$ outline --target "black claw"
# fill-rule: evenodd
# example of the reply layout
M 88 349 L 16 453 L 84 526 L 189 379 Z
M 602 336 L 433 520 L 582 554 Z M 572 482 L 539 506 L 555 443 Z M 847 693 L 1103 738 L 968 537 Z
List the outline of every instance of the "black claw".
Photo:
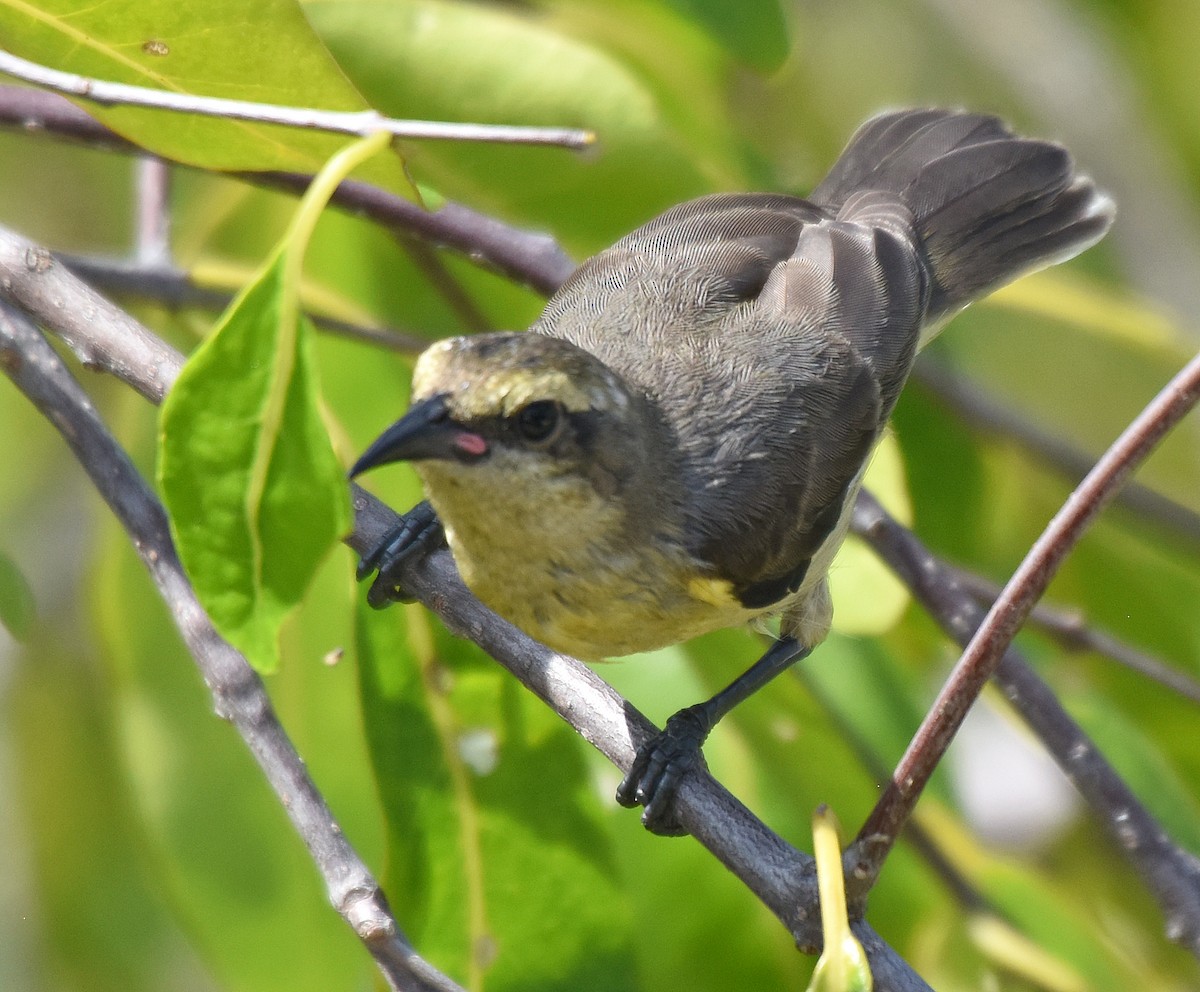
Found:
M 681 785 L 695 769 L 706 769 L 700 747 L 720 717 L 810 651 L 794 637 L 782 637 L 745 673 L 711 699 L 680 711 L 670 718 L 663 732 L 642 746 L 617 792 L 617 801 L 628 808 L 640 804 L 644 806 L 643 824 L 654 833 L 672 835 L 684 832 L 675 813 L 675 798 Z
M 401 518 L 401 522 L 382 539 L 377 546 L 362 557 L 356 569 L 357 581 L 362 581 L 374 572 L 379 572 L 367 593 L 368 605 L 380 610 L 394 602 L 410 601 L 401 587 L 400 574 L 407 562 L 415 556 L 421 556 L 444 542 L 444 533 L 435 513 L 427 501 L 422 501 Z
M 666 836 L 677 836 L 686 833 L 675 815 L 675 799 L 681 785 L 693 770 L 705 768 L 701 747 L 712 726 L 703 704 L 679 711 L 669 719 L 663 732 L 642 745 L 634 759 L 629 772 L 619 785 L 616 796 L 618 803 L 628 808 L 640 805 L 644 807 L 642 822 L 651 832 Z
M 616 799 L 619 804 L 626 808 L 634 808 L 640 804 L 643 791 L 641 784 L 651 752 L 651 748 L 657 739 L 656 737 L 638 750 L 629 771 L 617 787 Z

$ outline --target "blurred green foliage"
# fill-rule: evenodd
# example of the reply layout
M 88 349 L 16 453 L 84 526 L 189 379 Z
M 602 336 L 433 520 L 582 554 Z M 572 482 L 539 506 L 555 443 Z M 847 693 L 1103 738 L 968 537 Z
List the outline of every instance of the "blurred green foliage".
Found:
M 959 317 L 934 348 L 1032 420 L 1089 452 L 1099 452 L 1189 354 L 1196 327 L 1185 286 L 1146 283 L 1139 267 L 1194 252 L 1200 171 L 1200 94 L 1194 84 L 1195 5 L 1181 0 L 1056 4 L 1063 36 L 1054 101 L 1030 97 L 1034 47 L 998 53 L 948 4 L 848 0 L 839 4 L 689 0 L 532 0 L 526 4 L 419 0 L 204 0 L 0 3 L 0 47 L 63 69 L 217 95 L 417 117 L 587 126 L 600 136 L 595 152 L 406 142 L 403 163 L 417 183 L 523 226 L 548 231 L 581 258 L 673 202 L 714 189 L 810 189 L 859 121 L 882 107 L 938 102 L 997 111 L 1024 130 L 1061 137 L 1121 204 L 1115 236 L 1065 269 L 1034 278 Z M 12 389 L 0 388 L 0 416 L 9 471 L 0 474 L 2 613 L 24 639 L 0 645 L 0 989 L 368 989 L 375 981 L 369 959 L 328 905 L 305 853 L 241 743 L 219 720 L 135 554 L 54 433 Z M 417 607 L 367 615 L 345 550 L 332 552 L 284 633 L 281 666 L 267 683 L 285 724 L 351 840 L 386 881 L 393 908 L 421 952 L 472 988 L 780 989 L 801 987 L 813 967 L 756 899 L 695 843 L 652 838 L 610 800 L 617 776 L 473 646 L 450 637 Z M 913 848 L 899 847 L 872 898 L 869 920 L 937 989 L 1183 989 L 1196 987 L 1197 962 L 1164 939 L 1160 912 L 1087 815 L 1021 853 L 984 842 L 962 811 L 953 776 L 940 773 L 922 807 L 923 822 L 960 871 L 1004 912 L 1037 954 L 979 924 Z M 877 795 L 856 746 L 887 765 L 899 755 L 954 654 L 927 619 L 853 556 L 837 567 L 843 626 L 802 669 L 741 706 L 706 749 L 718 777 L 792 843 L 808 848 L 811 810 L 824 801 L 852 829 Z M 929 391 L 910 386 L 896 414 L 895 464 L 878 473 L 928 543 L 955 561 L 1001 581 L 1070 490 L 1067 480 L 1011 443 L 972 432 Z M 1193 705 L 1095 655 L 1067 653 L 1035 633 L 1022 641 L 1045 675 L 1179 842 L 1200 846 L 1200 753 Z M 1050 596 L 1192 675 L 1200 675 L 1200 552 L 1193 541 L 1114 508 L 1072 557 Z M 128 160 L 15 132 L 0 135 L 0 221 L 57 249 L 113 253 L 129 248 L 132 170 Z M 332 307 L 434 338 L 463 331 L 463 313 L 429 278 L 424 261 L 362 219 L 330 213 L 317 226 L 305 277 Z M 203 173 L 178 170 L 173 199 L 175 257 L 196 271 L 255 272 L 286 229 L 295 201 Z M 102 119 L 166 156 L 201 166 L 316 169 L 338 139 L 112 109 Z M 321 336 L 315 361 L 335 448 L 346 462 L 405 406 L 409 360 L 341 337 Z M 725 682 L 756 654 L 754 637 L 734 630 L 600 671 L 657 721 Z M 489 325 L 522 328 L 538 314 L 538 296 L 454 256 L 437 259 Z M 154 476 L 156 412 L 116 384 L 85 373 L 83 381 L 148 478 Z M 1147 465 L 1141 480 L 1200 511 L 1199 426 L 1193 417 Z M 180 348 L 191 350 L 217 319 L 132 298 L 126 305 Z M 413 476 L 400 468 L 371 479 L 372 488 L 400 508 L 419 497 Z M 407 187 L 397 157 L 377 159 L 365 175 L 398 190 Z M 1165 201 L 1177 226 L 1169 239 L 1139 236 Z M 1161 168 L 1152 190 L 1125 181 L 1151 160 Z

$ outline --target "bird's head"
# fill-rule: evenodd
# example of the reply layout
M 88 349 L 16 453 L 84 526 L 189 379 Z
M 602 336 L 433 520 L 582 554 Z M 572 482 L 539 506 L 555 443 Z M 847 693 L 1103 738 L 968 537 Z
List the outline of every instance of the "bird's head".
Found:
M 643 492 L 646 475 L 660 470 L 674 448 L 656 409 L 646 397 L 590 353 L 566 341 L 538 334 L 505 332 L 455 338 L 435 343 L 420 356 L 414 369 L 412 406 L 368 448 L 350 471 L 353 476 L 388 462 L 412 460 L 444 525 L 463 534 L 483 527 L 510 526 L 515 512 L 577 528 L 588 516 L 597 524 L 600 513 L 628 516 L 630 494 Z

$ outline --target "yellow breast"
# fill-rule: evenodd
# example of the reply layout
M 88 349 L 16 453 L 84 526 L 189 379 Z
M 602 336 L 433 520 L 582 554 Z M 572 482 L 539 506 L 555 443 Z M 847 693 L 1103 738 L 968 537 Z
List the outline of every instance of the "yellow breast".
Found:
M 445 527 L 450 547 L 464 581 L 486 605 L 549 647 L 591 661 L 657 649 L 717 629 L 746 623 L 765 612 L 743 608 L 728 582 L 707 574 L 703 565 L 688 555 L 681 542 L 660 535 L 631 539 L 620 511 L 577 477 L 542 478 L 538 483 L 536 504 L 522 498 L 513 487 L 486 484 L 487 504 L 479 498 L 482 479 L 477 469 L 467 480 L 452 466 L 432 462 L 418 465 L 431 501 Z

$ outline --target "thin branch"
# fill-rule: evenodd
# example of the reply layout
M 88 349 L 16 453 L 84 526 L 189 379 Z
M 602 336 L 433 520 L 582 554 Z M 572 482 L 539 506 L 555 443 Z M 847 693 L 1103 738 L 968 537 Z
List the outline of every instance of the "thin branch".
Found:
M 139 153 L 143 150 L 128 139 L 112 130 L 60 95 L 40 90 L 0 83 L 0 124 L 18 128 L 30 134 L 45 134 L 94 148 L 127 153 Z
M 120 296 L 130 296 L 155 302 L 173 311 L 196 308 L 220 313 L 234 299 L 234 293 L 199 282 L 187 272 L 171 264 L 144 265 L 140 262 L 55 252 L 53 257 L 94 288 Z M 429 339 L 393 328 L 363 325 L 330 317 L 310 310 L 305 313 L 319 329 L 403 354 L 415 355 L 430 345 Z
M 375 222 L 403 233 L 415 235 L 433 244 L 460 252 L 470 259 L 545 294 L 552 293 L 577 267 L 550 235 L 519 229 L 460 204 L 449 201 L 431 211 L 370 184 L 355 180 L 345 180 L 329 200 L 336 207 L 366 216 Z M 239 178 L 258 185 L 300 193 L 306 188 L 312 176 L 300 173 L 274 172 L 248 173 L 234 173 Z
M 1029 624 L 1043 630 L 1063 646 L 1076 651 L 1091 651 L 1109 658 L 1129 669 L 1160 684 L 1192 702 L 1200 704 L 1200 683 L 1182 671 L 1147 653 L 1129 645 L 1107 632 L 1089 625 L 1086 617 L 1078 610 L 1060 608 L 1039 602 L 1030 615 Z M 961 569 L 954 569 L 956 581 L 979 603 L 989 607 L 998 597 L 1002 587 L 982 577 Z
M 234 725 L 251 750 L 325 879 L 330 901 L 368 948 L 392 989 L 419 992 L 461 992 L 458 986 L 418 956 L 402 933 L 376 880 L 346 839 L 275 714 L 263 684 L 244 658 L 216 633 L 187 580 L 171 540 L 165 511 L 100 419 L 86 395 L 54 351 L 24 316 L 6 304 L 0 304 L 0 367 L 63 436 L 97 488 L 125 528 L 167 606 L 214 699 L 216 712 Z
M 1118 438 L 1058 512 L 1026 556 L 972 638 L 895 771 L 885 791 L 860 832 L 858 841 L 871 846 L 873 861 L 882 862 L 961 723 L 1015 635 L 1070 550 L 1121 485 L 1168 431 L 1200 400 L 1200 354 L 1168 384 Z
M 141 325 L 136 320 L 71 274 L 48 250 L 0 226 L 0 294 L 65 341 L 86 368 L 97 369 L 116 376 L 153 402 L 160 402 L 182 368 L 183 355 Z
M 413 563 L 405 577 L 406 587 L 453 630 L 475 641 L 513 673 L 582 736 L 623 770 L 627 769 L 638 745 L 656 733 L 654 726 L 583 663 L 546 649 L 489 611 L 464 587 L 448 554 L 441 553 Z M 70 322 L 62 336 L 71 348 L 88 356 L 88 365 L 110 371 L 156 403 L 177 375 L 183 358 L 126 315 L 110 324 L 112 308 L 97 310 L 97 294 L 43 252 L 14 234 L 0 230 L 0 296 L 16 301 L 29 300 L 43 308 L 34 316 L 55 334 L 67 313 L 87 309 L 98 315 L 81 328 Z M 680 791 L 680 822 L 778 916 L 802 951 L 816 952 L 821 941 L 813 860 L 774 834 L 711 776 L 693 776 Z M 921 992 L 929 987 L 865 922 L 858 921 L 853 929 L 868 950 L 878 992 Z M 373 546 L 399 522 L 396 514 L 362 489 L 355 486 L 356 527 L 346 543 L 359 552 Z M 255 676 L 246 668 L 245 707 L 252 714 L 270 706 Z M 25 267 L 20 260 L 31 252 L 50 261 L 48 266 Z M 285 783 L 276 790 L 289 810 L 295 801 Z M 256 753 L 261 746 L 248 726 L 249 744 Z M 46 279 L 53 289 L 27 286 Z
M 1200 956 L 1200 861 L 1173 843 L 1164 829 L 1138 799 L 1044 683 L 1011 646 L 1004 653 L 993 679 L 1080 792 L 1118 849 L 1131 863 L 1163 910 L 1167 935 Z M 960 585 L 956 571 L 935 557 L 914 535 L 894 520 L 870 494 L 863 492 L 855 505 L 853 528 L 892 569 L 940 625 L 958 643 L 968 645 L 983 620 L 984 612 L 968 589 Z M 855 890 L 868 889 L 880 866 L 863 831 L 858 851 L 867 856 L 852 869 Z
M 577 150 L 589 147 L 596 140 L 590 131 L 571 128 L 536 127 L 390 119 L 374 111 L 343 112 L 283 106 L 148 88 L 91 78 L 46 67 L 0 50 L 0 71 L 19 79 L 69 96 L 81 98 L 106 106 L 120 105 L 298 128 L 365 137 L 382 130 L 399 138 L 558 146 Z
M 576 267 L 551 236 L 522 230 L 451 201 L 433 211 L 367 183 L 347 179 L 330 200 L 335 207 L 365 216 L 384 227 L 460 252 L 473 261 L 546 294 L 554 291 Z M 43 133 L 97 147 L 133 153 L 141 150 L 59 95 L 0 84 L 0 125 L 16 126 L 30 133 Z M 241 172 L 228 175 L 261 186 L 300 194 L 306 189 L 312 175 L 283 172 Z
M 924 356 L 917 364 L 912 378 L 977 430 L 1015 443 L 1023 450 L 1076 483 L 1084 478 L 1095 462 L 1094 457 L 1040 427 L 1018 412 L 990 395 L 982 387 L 944 365 Z M 1195 548 L 1200 549 L 1200 514 L 1135 481 L 1131 481 L 1117 493 L 1115 502 L 1145 519 L 1186 538 Z

